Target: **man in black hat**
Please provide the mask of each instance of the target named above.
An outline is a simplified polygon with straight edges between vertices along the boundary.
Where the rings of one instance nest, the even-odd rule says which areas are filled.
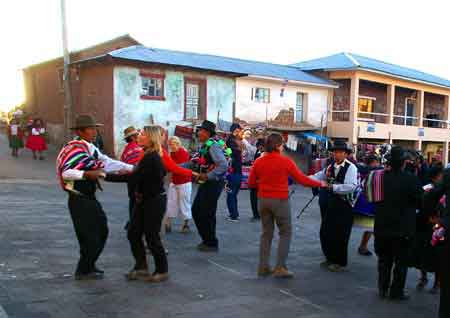
[[[420,208],[422,200],[423,191],[419,180],[416,176],[404,171],[406,155],[403,148],[396,146],[391,149],[387,164],[388,168],[382,175],[381,188],[382,197],[375,204],[375,223],[374,227],[375,245],[375,251],[378,257],[378,279],[379,297],[384,298],[389,297],[394,300],[407,300],[408,298],[404,291],[407,274],[409,257],[412,245],[412,239],[416,230],[416,209]]]
[[[103,278],[103,272],[96,267],[96,262],[104,248],[108,234],[107,219],[101,205],[97,200],[95,195],[96,189],[100,187],[99,178],[104,177],[106,172],[113,172],[123,170],[132,172],[133,166],[110,158],[100,152],[93,143],[96,137],[97,129],[102,124],[97,124],[90,115],[81,115],[76,118],[75,125],[71,128],[77,134],[77,138],[66,144],[59,153],[57,160],[57,170],[62,188],[69,194],[68,204],[75,231],[80,247],[80,257],[74,278],[78,280],[99,279]]]
[[[336,272],[342,271],[347,265],[348,261],[348,245],[353,224],[353,217],[351,196],[358,184],[357,173],[357,167],[347,159],[351,151],[345,142],[336,141],[332,149],[334,162],[327,166],[327,168],[315,174],[314,178],[328,182],[328,189],[321,198],[321,206],[322,222],[320,230],[320,238],[322,249],[326,259],[321,265],[331,271]]]
[[[202,145],[199,152],[198,164],[201,172],[198,181],[200,184],[192,206],[192,215],[202,241],[198,246],[199,250],[205,252],[213,252],[218,251],[218,240],[216,236],[216,221],[217,203],[224,186],[224,179],[228,168],[228,164],[225,151],[226,147],[224,141],[214,138],[216,134],[215,130],[216,128],[215,124],[209,121],[205,120],[200,127],[198,131],[198,140]],[[193,163],[189,163],[182,166],[191,166]]]
[[[238,222],[239,218],[238,203],[237,196],[239,192],[242,178],[242,141],[241,139],[242,129],[240,125],[236,123],[233,123],[230,128],[230,135],[226,142],[227,147],[228,147],[232,150],[231,159],[231,167],[230,172],[227,177],[227,184],[226,188],[227,194],[227,205],[229,213],[228,221],[233,222]]]

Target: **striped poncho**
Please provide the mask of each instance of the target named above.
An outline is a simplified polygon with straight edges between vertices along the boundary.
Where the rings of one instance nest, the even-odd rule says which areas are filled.
[[[143,149],[136,143],[137,142],[131,141],[125,147],[121,156],[121,161],[126,163],[128,164],[137,165],[137,164],[142,158],[144,154],[144,153]]]
[[[384,189],[383,184],[384,170],[375,170],[371,172],[370,172],[365,182],[365,192],[367,199],[367,201],[371,203],[375,203],[380,202],[384,200]]]
[[[88,143],[83,140],[72,140],[64,146],[57,157],[56,168],[57,175],[63,190],[68,191],[73,191],[73,182],[68,180],[64,180],[63,176],[62,176],[65,171],[69,169],[81,170],[84,171],[95,170],[103,168],[103,163],[94,156],[90,154],[89,147]]]

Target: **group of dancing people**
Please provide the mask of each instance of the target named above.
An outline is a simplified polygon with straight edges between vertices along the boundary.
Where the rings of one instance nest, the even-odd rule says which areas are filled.
[[[229,139],[225,142],[217,136],[215,124],[205,120],[196,132],[200,146],[198,152],[191,157],[175,136],[169,139],[169,153],[163,146],[164,130],[157,125],[147,126],[140,130],[130,127],[123,132],[127,143],[120,160],[114,160],[103,154],[93,143],[100,125],[89,115],[79,115],[72,129],[78,136],[62,148],[57,159],[57,172],[62,187],[68,194],[68,205],[80,248],[80,257],[75,273],[75,280],[102,279],[105,272],[95,266],[108,238],[107,217],[95,195],[97,189],[101,189],[100,180],[127,183],[129,199],[129,223],[125,226],[135,264],[125,277],[130,280],[143,280],[155,283],[169,279],[169,270],[166,252],[160,237],[161,232],[172,228],[171,220],[180,214],[183,218],[182,232],[189,232],[192,217],[201,240],[197,247],[200,252],[219,252],[219,241],[216,234],[216,216],[218,200],[225,187],[230,221],[238,221],[236,197],[238,190],[236,175],[242,175],[238,162],[244,158],[240,125],[232,125]],[[260,257],[256,275],[263,277],[290,278],[295,275],[288,269],[287,261],[292,235],[292,226],[288,179],[307,187],[320,189],[320,207],[322,219],[320,238],[325,260],[320,264],[329,271],[338,272],[345,270],[348,262],[348,245],[353,224],[353,196],[360,183],[358,179],[358,167],[348,159],[351,151],[344,142],[336,142],[332,150],[332,160],[326,169],[311,176],[304,175],[293,161],[282,154],[284,143],[281,134],[273,133],[261,140],[253,155],[254,161],[248,179],[255,221],[260,219],[261,227]],[[416,232],[416,211],[423,207],[423,190],[413,175],[404,170],[405,160],[401,147],[394,147],[385,168],[370,172],[365,188],[375,208],[375,251],[378,256],[379,286],[380,297],[401,300],[407,299],[404,289],[408,265],[405,255]],[[435,234],[435,239],[442,247],[447,272],[440,275],[442,297],[449,297],[448,282],[448,242]],[[427,201],[429,207],[450,188],[450,172],[447,187],[434,187]],[[278,251],[275,267],[270,262],[271,247],[276,224],[279,231]],[[154,270],[150,272],[143,237],[154,260]],[[198,183],[198,190],[191,205],[192,182]],[[447,305],[441,304],[442,317],[449,318]],[[167,191],[164,180],[167,173],[173,174]],[[444,217],[437,221],[443,231],[447,225]]]
[[[44,160],[44,153],[47,149],[46,134],[46,129],[42,120],[40,119],[29,120],[24,126],[19,115],[14,115],[12,119],[8,122],[7,133],[12,156],[17,158],[19,155],[19,151],[24,147],[32,151],[34,161],[35,159]]]

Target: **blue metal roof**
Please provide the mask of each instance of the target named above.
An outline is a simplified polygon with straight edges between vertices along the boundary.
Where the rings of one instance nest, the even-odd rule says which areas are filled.
[[[231,73],[243,75],[251,75],[269,77],[302,82],[318,85],[333,86],[337,85],[333,82],[310,74],[292,66],[274,64],[233,58],[202,54],[161,49],[144,47],[145,46],[137,45],[113,51],[107,54],[115,58],[137,61],[187,67]]]
[[[416,70],[362,56],[351,53],[341,53],[321,58],[320,58],[298,63],[292,65],[306,71],[323,69],[328,70],[364,69],[385,73],[391,75],[438,85],[448,87],[450,87],[450,81],[439,77]]]

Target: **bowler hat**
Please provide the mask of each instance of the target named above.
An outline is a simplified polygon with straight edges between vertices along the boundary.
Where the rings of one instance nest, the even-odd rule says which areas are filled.
[[[124,131],[124,139],[128,139],[127,138],[138,134],[138,132],[134,126],[129,126],[131,127],[127,127]]]
[[[70,129],[74,130],[78,129],[94,127],[99,127],[104,125],[102,124],[96,123],[93,117],[89,115],[80,115],[76,117],[75,124]]]
[[[336,140],[330,150],[332,151],[336,151],[339,150],[344,151],[348,153],[351,153],[352,151],[349,147],[346,142],[338,140],[337,141]]]
[[[212,136],[216,134],[215,128],[216,130],[216,126],[213,122],[206,120],[205,119],[199,128],[199,129],[203,129],[209,132],[210,132],[211,137]]]
[[[387,155],[386,156],[387,161],[391,163],[394,162],[402,162],[408,158],[408,155],[401,146],[393,146],[389,154]]]
[[[233,123],[230,127],[230,132],[232,133],[237,129],[242,129],[242,127],[237,123]]]

